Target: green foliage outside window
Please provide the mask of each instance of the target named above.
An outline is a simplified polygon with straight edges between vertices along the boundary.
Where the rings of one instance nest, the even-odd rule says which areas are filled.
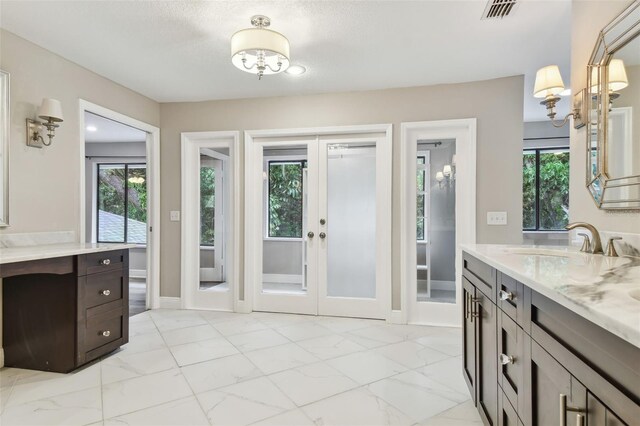
[[[215,172],[213,167],[200,167],[200,245],[210,246],[214,245],[215,239]]]
[[[283,161],[281,162],[269,162],[268,171],[268,200],[269,220],[268,227],[269,237],[302,238],[303,198],[303,161]]]
[[[567,149],[557,150],[535,150],[525,151],[523,158],[523,229],[530,230],[563,230],[568,223],[569,205],[569,153]]]

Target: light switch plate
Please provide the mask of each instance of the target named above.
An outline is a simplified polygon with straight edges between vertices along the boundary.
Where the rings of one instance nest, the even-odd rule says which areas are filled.
[[[180,221],[180,211],[170,211],[170,221]]]
[[[507,225],[507,212],[487,212],[487,224],[490,225]]]

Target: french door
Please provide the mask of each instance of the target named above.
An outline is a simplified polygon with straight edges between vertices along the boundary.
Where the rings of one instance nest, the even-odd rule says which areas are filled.
[[[391,225],[391,160],[389,139],[382,136],[309,136],[297,139],[252,142],[254,172],[251,185],[255,190],[252,197],[253,227],[246,231],[252,233],[249,261],[259,273],[248,273],[253,285],[253,310],[373,318],[386,318],[390,311],[391,275],[390,229]]]

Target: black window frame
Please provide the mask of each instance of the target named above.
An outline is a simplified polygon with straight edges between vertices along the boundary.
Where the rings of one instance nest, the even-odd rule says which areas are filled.
[[[137,163],[110,162],[106,163],[96,163],[96,243],[119,243],[128,244],[128,203],[129,205],[128,195],[129,183],[127,178],[129,166],[144,166],[146,172],[147,163]],[[100,241],[100,234],[99,220],[100,210],[100,170],[101,166],[123,166],[125,170],[125,177],[124,182],[125,186],[124,191],[124,212],[123,216],[124,220],[124,241]],[[135,244],[142,244],[140,243],[132,243]]]
[[[566,232],[566,229],[540,229],[540,154],[546,152],[560,151],[565,151],[570,154],[570,146],[560,146],[556,147],[534,148],[523,148],[523,154],[535,152],[535,224],[535,228],[523,228],[523,232]]]
[[[300,224],[300,236],[275,236],[271,235],[270,217],[271,205],[271,192],[270,177],[272,164],[276,165],[289,164],[298,164],[301,166],[300,171],[300,181],[303,188],[304,188],[304,170],[307,166],[307,159],[275,159],[267,161],[267,217],[266,230],[267,238],[276,239],[302,239],[304,231],[304,197],[301,198],[301,205],[299,222]]]

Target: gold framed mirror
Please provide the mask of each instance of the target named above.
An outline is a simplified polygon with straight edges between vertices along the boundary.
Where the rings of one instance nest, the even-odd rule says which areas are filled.
[[[587,82],[588,101],[587,122],[587,187],[599,209],[640,209],[640,0],[634,0],[631,5],[602,30],[599,35],[588,65]]]

